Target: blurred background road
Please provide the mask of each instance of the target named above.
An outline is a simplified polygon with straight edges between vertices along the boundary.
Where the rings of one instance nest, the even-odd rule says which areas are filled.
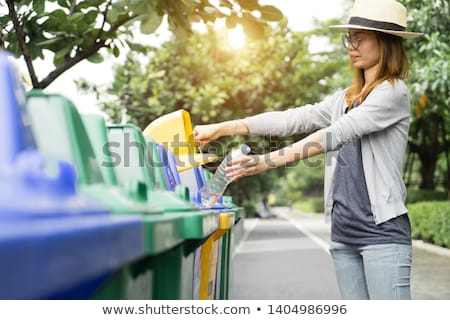
[[[266,219],[246,219],[244,223],[245,233],[243,239],[237,246],[234,258],[234,277],[232,281],[232,299],[282,300],[316,300],[341,299],[335,277],[332,261],[328,251],[330,240],[330,225],[325,223],[322,214],[309,214],[283,207],[276,207],[271,209],[274,216]],[[450,250],[433,247],[415,241],[413,247],[412,290],[412,299],[450,299]]]

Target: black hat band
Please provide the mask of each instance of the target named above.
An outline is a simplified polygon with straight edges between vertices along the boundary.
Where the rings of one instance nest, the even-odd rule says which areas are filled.
[[[406,28],[400,25],[394,23],[372,20],[360,17],[350,17],[349,21],[349,25],[350,24],[358,25],[371,28],[387,30],[392,31],[405,31]]]

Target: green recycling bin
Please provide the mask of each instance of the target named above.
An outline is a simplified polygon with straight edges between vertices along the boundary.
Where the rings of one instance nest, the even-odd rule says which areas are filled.
[[[80,116],[73,104],[63,96],[54,94],[45,94],[40,91],[32,91],[27,97],[27,107],[33,132],[39,149],[48,159],[56,159],[68,161],[75,165],[78,176],[78,185],[81,192],[89,195],[105,205],[115,214],[142,214],[144,221],[144,237],[143,242],[146,254],[136,261],[124,266],[111,275],[107,279],[92,298],[119,299],[153,299],[154,264],[152,259],[158,256],[161,260],[168,259],[183,241],[182,230],[183,219],[177,215],[170,216],[162,214],[162,210],[150,204],[147,200],[146,185],[138,182],[120,186],[114,183],[116,179],[111,170],[101,170],[91,143]],[[104,179],[108,174],[110,178]]]
[[[107,127],[108,137],[105,143],[103,132],[103,138],[98,140],[96,150],[108,143],[111,154],[122,161],[113,166],[118,185],[128,185],[132,181],[137,181],[145,186],[147,201],[162,211],[165,216],[181,218],[181,234],[184,241],[174,248],[166,259],[155,257],[152,261],[154,273],[153,284],[153,299],[193,299],[193,250],[202,244],[203,239],[213,232],[217,228],[218,224],[214,211],[201,211],[189,202],[188,194],[184,192],[171,192],[167,190],[165,185],[160,184],[157,188],[155,171],[162,169],[156,146],[147,143],[138,127],[131,124],[111,126]],[[101,132],[106,130],[103,120],[96,116],[91,115],[82,117],[88,128],[102,128]],[[95,129],[89,129],[93,136],[101,137],[95,134]],[[149,166],[152,162],[154,167]],[[153,161],[149,161],[150,157]]]
[[[229,267],[229,243],[226,239],[228,233],[231,232],[235,221],[235,212],[223,206],[221,202],[219,202],[211,208],[216,210],[220,221],[218,230],[211,235],[204,244],[201,251],[196,251],[196,257],[199,261],[200,277],[200,285],[197,291],[197,295],[199,299],[223,299],[219,294],[223,287],[221,281],[223,274],[225,281],[228,279],[228,275],[231,270]],[[184,171],[179,175],[182,182],[190,187],[193,200],[197,203],[201,203],[201,197],[198,189],[205,183],[204,169],[201,167],[196,167],[186,171]],[[224,284],[226,289],[226,282]]]
[[[231,285],[233,283],[234,273],[234,257],[236,249],[243,237],[244,233],[244,225],[245,213],[243,208],[236,205],[233,201],[232,196],[223,196],[223,202],[224,206],[232,210],[236,214],[234,227],[225,235],[224,239],[229,250],[223,250],[222,255],[224,263],[226,263],[226,267],[228,271],[222,273],[220,282],[221,284],[220,288],[219,299],[224,299],[228,300],[232,296],[233,288]]]
[[[239,227],[242,226],[242,218],[243,210],[234,204],[231,196],[223,196],[215,206],[219,207],[221,214],[234,213],[234,220],[233,225],[223,231],[223,235],[217,239],[218,253],[215,278],[215,285],[213,294],[215,299],[221,299],[219,300],[229,299],[230,295],[232,279],[233,279],[233,258],[235,249],[234,238],[237,232],[239,232]],[[197,175],[201,180],[201,185],[205,184],[212,176],[212,173],[202,167]],[[208,298],[211,298],[211,293],[209,293]]]

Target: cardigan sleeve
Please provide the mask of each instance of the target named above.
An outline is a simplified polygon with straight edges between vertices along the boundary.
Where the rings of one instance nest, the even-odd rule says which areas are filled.
[[[260,135],[287,136],[301,133],[305,133],[329,126],[331,123],[331,109],[333,105],[333,95],[320,103],[298,107],[284,111],[272,112],[268,112],[253,116],[247,118],[249,127],[249,134]]]

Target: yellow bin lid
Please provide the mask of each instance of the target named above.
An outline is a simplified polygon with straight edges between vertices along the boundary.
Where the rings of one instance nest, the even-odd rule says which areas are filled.
[[[162,116],[156,119],[147,126],[143,132],[144,135],[153,137],[152,138],[157,142],[163,145],[164,149],[171,151],[175,156],[178,171],[181,172],[214,161],[218,159],[217,155],[213,154],[197,153],[194,141],[191,122],[189,113],[185,110],[182,109]]]

